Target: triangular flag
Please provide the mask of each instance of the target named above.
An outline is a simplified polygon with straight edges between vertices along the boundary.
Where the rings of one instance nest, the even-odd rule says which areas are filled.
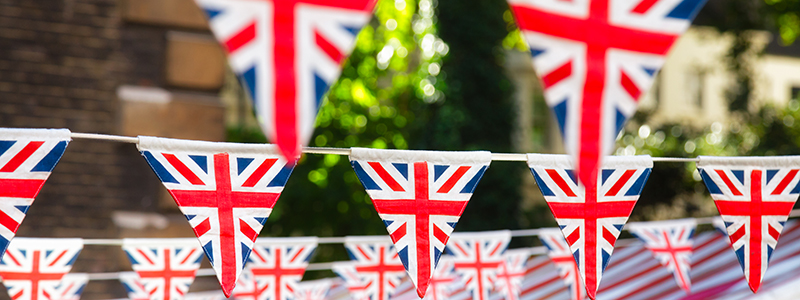
[[[225,300],[229,298],[225,297],[223,293],[219,291],[208,291],[206,292],[201,292],[189,293],[183,298],[186,300]]]
[[[54,168],[59,161],[71,139],[69,129],[20,129],[0,128],[0,199],[0,216],[4,221],[0,223],[0,258],[2,256],[16,232],[37,195]]]
[[[472,295],[471,299],[478,300],[488,300],[490,291],[494,288],[497,278],[499,267],[504,261],[503,255],[511,238],[511,232],[507,230],[494,231],[463,233],[453,233],[446,250],[453,258],[455,271],[466,284],[466,290]],[[454,292],[452,296],[463,297],[456,295],[463,294]]]
[[[668,51],[681,34],[686,31],[706,0],[664,0],[630,1],[591,0],[579,1],[543,0],[507,0],[519,27],[530,48],[535,71],[540,75],[546,101],[553,112],[560,127],[566,151],[572,156],[578,179],[588,186],[594,186],[603,158],[616,148],[615,140],[627,120],[635,113],[640,96],[647,92],[655,80],[656,73],[661,69]]]
[[[626,227],[630,233],[634,235],[645,243],[645,247],[652,252],[655,258],[665,267],[672,272],[679,287],[688,293],[691,291],[691,281],[689,275],[693,243],[693,237],[697,224],[696,219],[682,219],[680,220],[674,220],[654,222],[639,222],[629,223]]]
[[[570,300],[581,300],[586,298],[586,291],[580,276],[580,271],[571,250],[564,237],[560,229],[556,228],[546,228],[544,229],[539,229],[537,234],[540,240],[547,249],[547,255],[556,267],[561,278],[569,291]]]
[[[714,157],[700,156],[697,167],[725,223],[732,247],[738,258],[752,292],[757,292],[760,286],[772,254],[777,245],[779,236],[800,193],[800,175],[800,156],[764,157]]]
[[[84,288],[88,282],[89,278],[88,274],[84,273],[67,273],[62,279],[60,284],[56,288],[56,294],[51,296],[50,300],[79,300]]]
[[[347,289],[349,293],[349,298],[355,300],[373,300],[377,299],[378,292],[376,287],[371,287],[374,285],[372,281],[356,271],[356,262],[342,262],[333,264],[331,269],[335,273],[344,281],[344,285]]]
[[[327,295],[334,282],[332,278],[325,278],[321,279],[308,281],[302,281],[297,284],[297,288],[294,293],[294,299],[299,300],[326,300]]]
[[[279,154],[276,146],[264,144],[242,144],[193,141],[148,137],[140,136],[138,146],[140,151],[174,199],[190,223],[214,269],[226,296],[230,296],[238,277],[247,261],[254,243],[268,217],[293,169]]]
[[[120,274],[119,279],[127,291],[128,299],[133,300],[150,300],[150,295],[143,285],[139,276],[136,272],[124,272]]]
[[[652,158],[648,156],[611,156],[606,158],[594,186],[586,186],[577,180],[569,157],[562,155],[528,154],[528,162],[537,183],[567,242],[580,269],[588,296],[594,300],[604,270],[613,252],[615,242],[632,211],[652,168]]]
[[[309,261],[317,246],[317,237],[301,237],[299,238],[261,238],[254,245],[250,260],[247,265],[247,276],[243,275],[238,282],[245,284],[241,288],[237,287],[233,293],[235,298],[245,300],[250,299],[257,300],[261,299],[292,300],[298,284],[302,278]]]
[[[0,263],[0,276],[11,299],[24,300],[49,299],[51,295],[57,294],[58,288],[64,276],[69,272],[83,247],[83,240],[74,238],[16,238],[10,244]]]
[[[149,295],[149,300],[178,300],[183,299],[194,279],[202,258],[202,251],[195,239],[124,239],[122,247],[132,264],[132,268],[139,277],[139,281]]]
[[[260,124],[268,139],[279,146],[282,154],[290,161],[300,156],[301,146],[307,145],[313,133],[317,111],[327,90],[338,78],[343,62],[355,46],[356,35],[371,18],[376,0],[300,0],[284,1],[264,0],[260,1],[242,0],[196,0],[197,4],[206,12],[211,30],[227,52],[229,63],[252,100]]]
[[[355,261],[354,270],[362,280],[367,282],[367,287],[366,292],[369,298],[375,300],[388,300],[389,296],[393,294],[396,288],[406,276],[406,271],[399,255],[388,238],[384,236],[359,236],[357,237],[346,237],[344,245],[351,259]]]
[[[725,223],[721,217],[713,217],[712,221],[712,225],[714,228],[716,230],[723,234],[726,237],[728,237],[727,227]],[[730,241],[729,238],[728,241]]]
[[[449,238],[484,172],[491,162],[491,153],[483,151],[458,152],[383,150],[353,148],[350,157],[352,166],[370,197],[378,213],[383,220],[411,279],[415,285],[419,296],[424,297],[438,260]]]
[[[497,280],[495,284],[494,290],[497,291],[501,299],[510,300],[519,300],[520,298],[521,287],[523,279],[526,274],[526,263],[532,252],[528,249],[513,249],[511,250],[507,250],[503,255],[503,261],[499,266],[496,275]]]
[[[438,264],[435,270],[424,298],[420,298],[417,293],[416,288],[410,278],[406,276],[397,287],[395,292],[391,295],[390,300],[417,300],[421,299],[430,300],[450,300],[450,288],[458,281],[459,277],[455,272],[453,258],[448,255],[443,255],[440,259]]]

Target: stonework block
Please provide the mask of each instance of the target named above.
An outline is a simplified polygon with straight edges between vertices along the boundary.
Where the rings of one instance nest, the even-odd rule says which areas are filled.
[[[217,89],[222,86],[225,67],[225,57],[218,43],[211,35],[205,35],[175,32],[169,32],[167,36],[166,79],[169,85],[187,88],[203,89],[208,90]]]
[[[124,19],[128,21],[153,25],[173,26],[190,28],[195,29],[207,29],[208,27],[206,18],[201,9],[195,4],[193,0],[124,0],[122,9]]]

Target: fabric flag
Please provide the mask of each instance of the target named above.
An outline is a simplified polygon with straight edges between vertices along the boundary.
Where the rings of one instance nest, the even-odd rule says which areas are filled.
[[[607,155],[616,147],[615,140],[628,118],[635,113],[640,96],[646,93],[655,80],[656,74],[662,66],[668,51],[681,34],[686,31],[706,0],[596,0],[574,1],[546,0],[508,0],[511,9],[530,49],[536,74],[540,74],[547,104],[554,113],[560,127],[566,150],[573,158],[579,180],[587,186],[594,186],[603,156]]]
[[[183,298],[186,300],[223,300],[227,299],[222,292],[218,291],[208,291],[206,292],[200,292],[185,294],[187,295]]]
[[[377,297],[378,293],[374,283],[367,278],[356,271],[356,262],[345,262],[343,263],[336,263],[332,265],[332,271],[338,275],[344,282],[344,285],[349,292],[350,299],[355,300],[378,300]]]
[[[725,223],[721,217],[714,217],[712,220],[712,226],[717,230],[722,233],[727,237],[728,236],[727,229]]]
[[[655,222],[640,222],[630,223],[625,227],[632,234],[645,243],[645,247],[650,250],[656,259],[673,274],[677,283],[682,289],[688,293],[691,289],[691,281],[689,275],[691,261],[693,242],[693,237],[697,224],[696,219],[682,219],[680,220],[674,220]]]
[[[295,292],[293,294],[295,300],[326,300],[328,292],[334,283],[334,280],[330,278],[317,279],[319,280],[303,281],[297,283]]]
[[[293,299],[298,284],[302,278],[306,268],[317,246],[317,237],[302,237],[300,238],[261,238],[255,244],[247,266],[249,281],[245,287],[234,290],[234,296],[238,299],[250,299],[257,300],[262,299],[285,300]]]
[[[88,274],[82,273],[67,273],[62,279],[60,283],[56,288],[56,293],[50,297],[51,300],[79,300],[84,288],[89,280]]]
[[[355,270],[363,280],[366,280],[368,297],[373,300],[387,300],[400,283],[402,279],[406,277],[405,268],[398,253],[392,245],[389,239],[382,236],[359,236],[357,237],[346,237],[344,245],[351,259],[355,261]]]
[[[238,277],[247,261],[254,243],[278,198],[293,168],[278,153],[277,146],[262,144],[243,144],[206,142],[146,137],[140,136],[138,148],[156,174],[173,197],[192,227],[216,273],[226,297],[230,296]]]
[[[561,278],[568,289],[570,299],[575,300],[581,300],[586,298],[586,291],[583,284],[578,266],[571,250],[560,229],[556,228],[546,228],[544,229],[539,229],[538,236],[543,245],[547,248],[547,255],[556,267]]]
[[[194,239],[124,239],[122,248],[126,253],[132,265],[132,269],[138,274],[141,283],[149,295],[149,300],[176,300],[183,299],[194,279],[202,258],[202,251]]]
[[[605,159],[603,168],[593,186],[586,186],[577,180],[569,158],[563,155],[528,154],[528,162],[538,186],[557,221],[579,267],[589,297],[594,299],[604,270],[608,263],[621,230],[631,213],[652,168],[652,159],[648,156],[610,156]]]
[[[528,249],[514,249],[506,251],[503,255],[503,259],[497,270],[496,279],[494,290],[504,297],[501,299],[510,300],[519,300],[521,285],[526,272],[526,263],[532,252]]]
[[[227,52],[229,63],[252,100],[260,124],[268,139],[279,146],[282,154],[289,160],[294,160],[300,155],[301,147],[307,144],[313,133],[317,111],[329,86],[338,79],[343,61],[353,49],[358,32],[370,20],[376,0],[295,0],[283,1],[261,0],[194,0],[206,12],[211,30]]]
[[[369,194],[378,213],[384,222],[420,298],[424,297],[438,260],[446,245],[477,184],[491,161],[491,153],[483,151],[463,152],[412,151],[353,148],[350,155],[351,163],[358,177]]]
[[[746,280],[753,292],[757,292],[760,286],[772,253],[777,245],[779,236],[800,193],[800,175],[800,156],[764,157],[714,157],[700,156],[697,165],[698,169],[725,223],[732,246],[743,269]]]
[[[526,275],[523,280],[520,295],[520,300],[554,300],[575,299],[573,293],[565,286],[557,268],[547,256],[534,256],[526,263]],[[575,279],[579,282],[581,280]]]
[[[136,272],[124,272],[120,274],[119,280],[125,288],[128,296],[128,299],[133,300],[150,300],[150,293],[146,290],[144,285],[143,285],[139,276]]]
[[[435,270],[424,299],[429,300],[441,300],[450,299],[450,287],[460,279],[455,272],[452,257],[445,255],[440,258],[439,264]],[[397,288],[394,294],[390,295],[390,300],[420,300],[415,288],[409,277],[406,277]]]
[[[11,299],[24,300],[50,299],[53,295],[58,295],[58,288],[63,277],[69,272],[83,247],[82,239],[50,238],[16,238],[10,244],[0,263],[0,276]]]
[[[499,267],[504,261],[503,253],[506,249],[511,238],[511,232],[506,230],[501,231],[491,231],[475,233],[454,233],[451,238],[451,243],[447,245],[447,252],[453,256],[455,272],[460,275],[466,284],[466,288],[472,299],[477,300],[488,300],[490,291],[494,288],[497,278]]]
[[[4,220],[0,224],[0,257],[2,257],[38,193],[65,151],[67,145],[71,140],[70,131],[66,129],[20,129],[0,128],[0,219]]]

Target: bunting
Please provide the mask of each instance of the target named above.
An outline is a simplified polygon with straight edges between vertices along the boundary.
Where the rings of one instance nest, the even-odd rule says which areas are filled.
[[[545,256],[533,256],[526,264],[526,275],[523,280],[521,287],[520,300],[554,300],[575,299],[575,294],[570,287],[565,286],[563,278],[560,274],[560,270],[554,265],[549,257]]]
[[[700,156],[697,165],[698,169],[725,223],[732,247],[738,258],[744,272],[744,276],[753,292],[758,291],[765,273],[771,256],[777,245],[780,234],[800,193],[800,175],[800,156],[766,157],[714,157]]]
[[[135,272],[124,272],[120,274],[119,279],[125,288],[128,296],[128,299],[133,300],[150,300],[150,294],[142,283],[139,275]]]
[[[64,276],[69,272],[83,247],[83,241],[79,239],[53,238],[16,238],[10,243],[5,254],[0,262],[0,276],[11,299],[20,300],[40,300],[49,299],[60,294],[59,286]]]
[[[577,178],[587,186],[594,186],[603,158],[616,147],[615,140],[628,118],[635,113],[640,96],[646,93],[655,80],[656,74],[664,63],[666,54],[680,35],[688,29],[692,21],[706,0],[649,0],[645,1],[613,0],[562,1],[558,0],[507,0],[519,27],[530,48],[535,72],[541,76],[546,101],[556,117],[567,152],[573,157]]]
[[[178,300],[183,299],[195,277],[195,273],[199,269],[202,258],[202,251],[194,239],[174,239],[124,239],[122,248],[131,262],[132,268],[139,277],[139,283],[143,285],[145,290],[149,295],[149,300]]]
[[[494,231],[471,233],[456,233],[452,235],[451,242],[447,247],[448,254],[453,256],[455,272],[460,276],[465,283],[466,291],[462,293],[453,293],[454,295],[465,294],[471,295],[470,299],[479,300],[489,300],[489,294],[496,285],[499,266],[505,261],[503,255],[511,238],[511,231]]]
[[[507,250],[502,257],[503,259],[501,263],[498,267],[494,289],[504,300],[519,300],[521,284],[526,273],[526,262],[531,255],[531,251],[527,249],[516,249],[512,250]]]
[[[376,0],[293,0],[283,1],[261,0],[196,0],[197,4],[206,12],[211,30],[227,52],[230,66],[237,75],[251,99],[262,129],[270,141],[278,145],[283,156],[291,161],[299,157],[302,146],[306,146],[313,133],[317,113],[327,89],[338,79],[342,63],[353,49],[358,32],[370,19]]]
[[[345,263],[336,263],[332,265],[331,270],[335,273],[343,280],[343,284],[347,289],[349,293],[349,298],[353,300],[377,300],[378,290],[373,282],[358,273],[356,269],[356,262],[347,262]]]
[[[138,145],[140,151],[174,199],[192,227],[216,273],[226,297],[230,296],[239,275],[248,259],[254,243],[278,198],[293,168],[278,153],[278,149],[273,145],[218,143],[147,137],[141,136]]]
[[[541,242],[548,250],[547,255],[558,270],[560,277],[569,291],[569,298],[572,300],[583,300],[586,296],[586,291],[580,276],[580,271],[572,252],[563,235],[560,229],[554,228],[546,228],[538,230],[538,236]]]
[[[55,294],[51,298],[51,300],[79,300],[84,288],[88,282],[89,278],[88,274],[82,273],[67,273],[61,280],[60,284],[55,288],[56,290]]]
[[[406,275],[405,269],[398,253],[392,245],[389,240],[384,237],[361,236],[359,237],[346,237],[344,245],[351,259],[355,261],[354,270],[365,284],[367,296],[373,300],[388,300],[391,295]]]
[[[691,281],[689,275],[691,260],[693,243],[692,239],[697,225],[697,221],[693,219],[684,219],[680,220],[675,220],[656,222],[641,222],[629,223],[626,227],[631,233],[645,243],[645,246],[661,264],[674,274],[676,283],[687,293],[691,291]]]
[[[443,254],[430,282],[429,287],[424,299],[427,300],[450,300],[450,287],[458,284],[459,278],[455,272],[454,267],[454,263],[451,257]],[[416,288],[407,276],[396,289],[396,291],[390,296],[390,300],[417,300],[421,299],[416,292]]]
[[[0,221],[0,257],[2,257],[38,193],[62,156],[68,144],[71,140],[69,129],[20,129],[0,128]]]
[[[328,292],[334,283],[333,279],[327,278],[315,280],[307,281],[302,281],[297,284],[297,287],[294,293],[294,299],[299,300],[326,300]]]
[[[652,159],[648,156],[607,157],[594,186],[585,186],[577,180],[568,156],[560,155],[528,154],[528,163],[533,173],[536,182],[557,221],[579,267],[589,297],[594,299],[604,270],[613,252],[615,242],[632,211],[652,168]]]
[[[444,250],[446,244],[481,177],[491,162],[491,152],[451,152],[384,150],[353,148],[350,157],[352,166],[370,197],[379,215],[383,220],[405,268],[416,288],[420,299],[424,297],[439,258]]]
[[[241,282],[247,283],[240,289],[234,289],[234,296],[238,299],[248,300],[246,299],[258,300],[262,299],[285,300],[293,299],[299,283],[317,246],[317,237],[303,237],[301,238],[261,238],[254,245],[247,268],[248,272],[247,276],[242,276]]]

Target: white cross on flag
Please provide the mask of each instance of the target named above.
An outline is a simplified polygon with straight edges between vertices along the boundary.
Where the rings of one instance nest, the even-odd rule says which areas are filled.
[[[244,284],[238,285],[233,294],[237,299],[250,300],[270,299],[279,300],[290,300],[294,298],[297,290],[297,285],[300,281],[317,246],[317,237],[300,237],[298,238],[261,238],[255,243],[247,265],[247,276],[242,276],[239,282]]]
[[[276,146],[267,144],[244,144],[192,141],[139,136],[138,146],[141,153],[172,196],[191,225],[219,280],[226,296],[230,296],[238,277],[247,261],[254,243],[268,217],[293,169],[280,155]]]
[[[10,298],[16,300],[44,300],[59,295],[58,288],[63,278],[71,269],[83,246],[83,239],[49,238],[15,238],[10,244],[0,263],[0,275]]]
[[[503,230],[505,231],[492,231],[472,233],[454,233],[451,238],[450,244],[447,245],[447,250],[453,257],[455,272],[461,276],[466,285],[466,290],[470,293],[473,300],[488,300],[490,291],[494,288],[497,281],[499,266],[503,263],[504,259],[503,255],[511,238],[511,231]]]
[[[139,275],[139,281],[149,295],[149,300],[180,300],[184,297],[195,278],[195,273],[199,268],[203,253],[195,239],[124,239],[122,248],[126,253],[132,265],[132,269]]]
[[[636,222],[627,224],[626,227],[630,233],[634,235],[645,243],[645,247],[652,252],[655,258],[665,267],[672,272],[678,285],[685,291],[689,293],[691,289],[691,281],[689,275],[690,271],[694,232],[698,222],[694,219],[682,219],[680,220],[674,220],[654,222]]]
[[[696,165],[716,205],[725,224],[732,248],[736,254],[743,269],[746,280],[753,292],[757,292],[760,286],[772,254],[776,247],[785,223],[800,194],[800,156],[754,157],[713,157],[701,156]]]
[[[296,159],[313,134],[317,111],[328,88],[338,79],[342,64],[355,45],[356,36],[360,30],[371,18],[376,0],[196,0],[197,4],[206,12],[211,30],[228,54],[228,60],[232,70],[236,73],[252,101],[260,124],[265,134],[271,142],[277,144],[284,157],[290,160]]]
[[[419,296],[424,297],[435,268],[449,238],[483,174],[491,162],[491,153],[483,151],[461,152],[381,150],[358,148],[352,148],[350,157],[353,168],[371,198],[376,210],[385,223],[387,230],[412,281],[415,285]]]

